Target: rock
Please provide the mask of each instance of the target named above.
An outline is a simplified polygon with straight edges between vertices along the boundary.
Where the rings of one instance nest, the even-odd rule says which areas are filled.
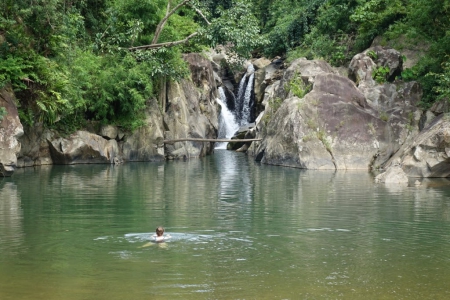
[[[192,76],[192,80],[182,80],[179,82],[171,82],[167,84],[167,96],[168,100],[167,107],[164,117],[165,130],[164,135],[166,140],[191,137],[192,138],[216,138],[218,129],[218,114],[215,100],[218,96],[217,90],[214,79],[212,66],[210,62],[202,56],[198,54],[188,54],[183,57],[188,62]],[[165,145],[165,154],[168,159],[199,157],[212,153],[214,145],[212,142],[197,142],[187,141],[170,144]]]
[[[19,142],[20,142],[22,146],[20,151],[18,155],[18,167],[29,167],[37,165],[42,165],[53,164],[50,153],[49,145],[47,140],[54,140],[60,136],[54,131],[44,128],[42,123],[36,123],[33,127],[24,126],[24,135],[19,138]]]
[[[396,166],[391,168],[390,168],[385,172],[376,176],[375,180],[377,183],[394,184],[404,184],[402,185],[408,184],[408,178],[405,173],[400,166]]]
[[[448,99],[442,99],[440,100],[435,102],[429,110],[431,112],[435,114],[436,115],[438,115],[449,112],[450,111],[450,107]]]
[[[386,147],[386,142],[383,135],[385,130],[385,123],[376,117],[374,112],[367,105],[363,95],[350,80],[339,75],[328,73],[320,73],[315,76],[313,90],[302,99],[295,97],[286,99],[268,124],[265,138],[255,153],[256,157],[263,151],[262,163],[312,169],[369,169],[381,148]]]
[[[375,62],[365,53],[359,53],[354,56],[351,61],[349,65],[348,75],[350,79],[352,79],[363,92],[364,94],[364,90],[375,86],[376,84],[375,80],[372,77],[372,73],[376,66]]]
[[[423,40],[419,41],[411,39],[405,36],[406,35],[402,35],[396,38],[388,40],[380,36],[375,38],[372,43],[371,48],[378,46],[382,46],[399,49],[402,55],[406,57],[406,59],[403,63],[403,68],[411,68],[417,64],[421,57],[428,51],[429,47],[429,43]]]
[[[248,144],[244,144],[243,146],[236,150],[236,152],[247,152],[248,148],[249,148]]]
[[[357,85],[360,90],[367,96],[371,91],[370,89],[379,84],[372,78],[376,68],[387,67],[388,69],[385,80],[391,82],[398,76],[400,75],[403,69],[401,53],[394,49],[376,46],[354,56],[349,65],[349,76]]]
[[[107,139],[116,139],[118,136],[118,131],[119,131],[117,126],[107,125],[103,125],[105,126],[101,126],[100,133],[101,136]]]
[[[394,167],[397,161],[401,161],[401,165],[403,170],[408,177],[426,178],[439,177],[445,178],[450,176],[450,119],[444,115],[439,115],[428,127],[423,130],[413,139],[404,144],[390,160],[386,164],[387,169]]]
[[[291,64],[286,70],[283,76],[283,81],[287,83],[297,75],[300,75],[305,82],[309,84],[313,84],[316,76],[321,74],[334,73],[333,68],[326,62],[322,60],[308,60],[305,58],[301,58],[294,60]]]
[[[271,61],[266,58],[262,57],[262,58],[257,59],[252,62],[252,63],[255,67],[258,71],[258,69],[262,69],[266,67],[271,64]]]
[[[264,97],[264,93],[266,86],[265,80],[266,74],[266,73],[265,69],[258,69],[255,73],[254,88],[253,88],[255,95],[255,104],[261,106],[262,108],[262,104]]]
[[[49,142],[51,156],[54,164],[79,164],[102,163],[114,163],[114,159],[119,155],[119,148],[116,140],[107,140],[99,136],[86,131],[78,131],[66,138],[60,138],[50,141]]]
[[[164,161],[164,145],[163,143],[164,137],[163,116],[161,112],[158,108],[158,103],[149,101],[146,107],[144,125],[133,132],[120,132],[119,135],[120,140],[119,145],[121,152],[121,156],[124,161]],[[115,162],[116,164],[122,162]]]
[[[9,86],[0,89],[0,176],[11,176],[14,172],[17,165],[17,155],[20,151],[21,146],[17,139],[23,135],[23,128],[20,122],[16,105],[15,106],[14,94],[11,87]]]

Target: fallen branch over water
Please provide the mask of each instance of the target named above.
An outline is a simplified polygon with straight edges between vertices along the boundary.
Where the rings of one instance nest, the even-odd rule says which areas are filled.
[[[188,141],[205,142],[248,142],[259,141],[263,140],[261,138],[257,139],[212,139],[192,138],[182,138],[180,139],[166,140],[162,141],[166,144],[172,144],[176,142]]]

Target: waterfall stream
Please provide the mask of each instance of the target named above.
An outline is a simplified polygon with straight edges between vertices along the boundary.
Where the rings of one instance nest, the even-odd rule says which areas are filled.
[[[251,121],[251,112],[253,104],[252,97],[254,78],[254,66],[250,64],[247,69],[247,71],[242,78],[239,85],[236,97],[233,99],[227,99],[226,94],[223,87],[219,87],[219,97],[217,101],[221,107],[221,111],[219,117],[219,128],[218,137],[219,139],[224,138],[230,139],[238,131],[240,127],[248,125]],[[227,143],[217,143],[215,149],[226,149]],[[235,101],[233,107],[229,107],[227,104],[231,100]]]
[[[232,111],[230,111],[226,105],[227,101],[225,93],[222,87],[219,87],[219,92],[220,98],[217,99],[217,101],[221,107],[221,110],[219,118],[219,127],[218,138],[221,139],[225,138],[230,139],[239,128],[237,121],[236,123],[236,118]],[[215,149],[226,149],[227,143],[224,142],[216,144]]]

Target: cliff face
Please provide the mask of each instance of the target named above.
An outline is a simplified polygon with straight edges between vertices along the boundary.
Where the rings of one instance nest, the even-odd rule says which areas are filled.
[[[423,94],[418,83],[397,81],[395,76],[402,71],[402,58],[398,51],[377,46],[369,49],[355,56],[346,71],[333,69],[325,61],[300,59],[295,61],[277,77],[260,79],[256,86],[266,86],[263,101],[264,109],[257,119],[254,135],[263,141],[251,145],[247,152],[263,163],[308,169],[333,169],[337,170],[360,169],[390,169],[401,170],[405,176],[396,177],[450,177],[450,147],[449,118],[443,114],[442,105],[436,105],[431,111],[423,111],[417,106]]]
[[[0,176],[11,176],[13,173],[17,163],[17,159],[16,155],[20,150],[20,144],[17,139],[23,134],[23,128],[20,122],[14,99],[14,93],[10,87],[6,87],[0,90],[0,164]]]
[[[260,112],[251,136],[262,140],[249,146],[247,153],[262,163],[308,169],[333,169],[338,170],[395,168],[398,179],[401,171],[408,177],[448,177],[450,173],[450,147],[449,118],[444,115],[444,105],[436,105],[431,111],[422,111],[417,105],[421,98],[421,89],[417,83],[397,81],[394,76],[403,70],[400,52],[376,46],[355,56],[347,70],[333,68],[324,61],[297,59],[287,69],[279,59],[272,62],[262,59],[253,62],[259,76],[255,76],[256,104]],[[188,138],[215,139],[218,131],[217,86],[226,84],[226,80],[219,75],[224,73],[217,63],[212,62],[198,54],[188,54],[183,58],[188,62],[191,72],[191,78],[177,82],[163,82],[159,99],[149,99],[146,111],[145,125],[133,132],[125,132],[113,126],[93,126],[64,138],[57,132],[39,127],[25,128],[25,134],[17,140],[24,133],[18,118],[11,91],[4,89],[1,94],[0,107],[5,107],[7,112],[1,123],[0,158],[0,171],[3,176],[11,175],[16,165],[20,167],[47,164],[104,163],[120,163],[128,161],[158,161],[168,159],[184,159],[204,156],[213,152],[214,143],[189,141],[164,144],[165,140]]]
[[[2,89],[0,96],[0,108],[5,107],[6,114],[0,123],[0,176],[10,176],[16,167],[23,167],[48,164],[109,163],[120,163],[128,161],[160,161],[166,159],[180,159],[205,156],[213,151],[214,143],[182,142],[165,145],[163,141],[168,139],[189,138],[216,138],[218,129],[218,117],[216,101],[217,89],[211,62],[198,54],[188,54],[183,58],[188,62],[191,73],[191,78],[176,82],[164,82],[159,100],[149,98],[145,112],[146,117],[143,126],[133,132],[123,131],[113,126],[102,126],[94,124],[88,128],[76,132],[68,136],[63,136],[55,131],[44,128],[39,124],[31,128],[25,128],[25,135],[17,113],[17,108],[13,100],[14,94],[10,89]]]

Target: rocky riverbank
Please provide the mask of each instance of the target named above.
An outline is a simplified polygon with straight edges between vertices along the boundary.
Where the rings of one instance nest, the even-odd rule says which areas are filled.
[[[300,58],[287,65],[280,59],[268,60],[264,58],[251,61],[255,68],[254,98],[256,115],[255,127],[245,134],[246,138],[262,139],[239,149],[265,164],[320,170],[326,169],[345,170],[353,169],[386,170],[393,168],[405,176],[381,176],[378,181],[384,181],[388,178],[447,177],[450,173],[449,157],[450,153],[450,125],[445,103],[438,103],[426,112],[417,106],[421,98],[421,87],[415,82],[404,82],[398,79],[403,67],[402,54],[394,49],[375,46],[355,56],[347,68],[333,68],[325,61]],[[129,161],[152,161],[201,157],[213,153],[214,142],[185,141],[164,145],[163,140],[186,138],[198,138],[211,139],[217,138],[219,107],[216,102],[219,85],[231,91],[244,70],[231,76],[229,70],[224,69],[222,62],[225,57],[221,55],[211,55],[209,59],[199,54],[189,54],[184,57],[191,71],[191,78],[177,82],[166,82],[157,99],[148,99],[145,125],[134,132],[128,132],[114,126],[92,123],[90,127],[67,136],[45,128],[38,124],[34,127],[22,129],[14,102],[14,94],[6,87],[1,92],[0,107],[6,107],[6,115],[0,123],[0,168],[2,176],[10,176],[15,168],[48,164],[103,163],[118,164]]]

